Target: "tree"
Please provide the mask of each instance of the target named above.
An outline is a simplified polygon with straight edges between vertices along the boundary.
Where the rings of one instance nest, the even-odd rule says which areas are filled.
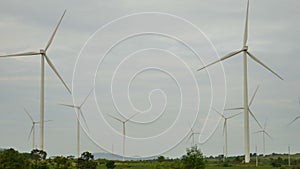
[[[116,166],[114,161],[107,161],[106,165],[107,169],[114,169]]]
[[[47,155],[47,153],[46,152],[42,150],[35,149],[31,151],[31,159],[37,161],[45,160]]]
[[[46,152],[42,150],[35,149],[33,150],[32,150],[30,154],[31,158],[31,159],[35,161],[35,164],[32,164],[32,168],[35,169],[47,169],[50,167],[46,164],[48,163],[42,162],[41,161],[46,159],[47,155],[47,153]]]
[[[165,161],[165,157],[163,156],[159,156],[157,159],[158,162],[162,162]]]
[[[4,150],[4,151],[0,153],[0,169],[25,169],[29,168],[29,160],[24,157],[26,156],[24,156],[17,151],[13,149],[7,149],[9,150]]]
[[[81,159],[86,160],[84,161],[94,160],[94,156],[89,152],[85,152],[81,154]]]
[[[183,165],[184,168],[187,169],[205,169],[205,164],[203,159],[203,155],[200,150],[200,149],[197,148],[197,146],[194,146],[189,149],[187,149],[187,154],[182,157]]]
[[[83,153],[82,153],[80,158],[78,158],[77,168],[78,167],[80,169],[95,169],[97,168],[97,164],[94,160],[94,156],[89,152],[85,152]]]

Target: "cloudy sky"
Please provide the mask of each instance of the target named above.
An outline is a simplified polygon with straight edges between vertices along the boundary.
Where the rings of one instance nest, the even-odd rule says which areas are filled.
[[[64,10],[67,11],[54,40],[47,53],[63,78],[73,91],[73,98],[67,91],[46,63],[45,94],[45,119],[54,121],[45,124],[45,149],[49,155],[76,155],[76,114],[74,110],[58,105],[60,103],[80,104],[91,89],[95,89],[82,109],[88,124],[80,119],[84,131],[81,135],[81,150],[95,152],[112,152],[122,154],[122,124],[108,116],[109,114],[123,120],[137,113],[126,125],[126,156],[144,156],[161,154],[173,157],[181,156],[193,141],[187,139],[191,127],[202,135],[194,135],[205,155],[217,155],[223,152],[222,118],[210,108],[214,107],[221,112],[223,108],[239,107],[243,105],[243,67],[241,54],[200,72],[195,71],[206,64],[232,51],[240,49],[242,46],[246,7],[246,0],[159,1],[91,1],[87,3],[79,1],[55,1],[43,2],[32,0],[25,3],[21,1],[0,1],[0,55],[29,51],[38,51],[44,48]],[[248,74],[249,98],[253,95],[255,88],[260,85],[251,109],[261,124],[266,123],[266,128],[272,139],[266,138],[266,153],[285,152],[290,144],[292,153],[300,152],[299,134],[300,120],[288,127],[288,123],[300,114],[298,99],[300,92],[299,66],[300,60],[297,54],[300,39],[298,18],[300,14],[298,8],[300,2],[293,0],[284,1],[250,0],[248,50],[283,77],[283,82],[251,59],[248,60]],[[11,147],[27,152],[31,150],[31,141],[27,139],[32,123],[23,110],[23,106],[28,109],[35,120],[39,121],[40,61],[39,55],[34,57],[0,58],[0,136],[0,147],[6,148]],[[243,154],[243,114],[228,121],[229,137],[229,155]],[[254,120],[250,119],[251,152],[254,152],[256,144],[262,154],[262,135],[253,133],[260,129]],[[227,116],[240,112],[229,111],[223,113]],[[38,143],[38,125],[36,133]]]

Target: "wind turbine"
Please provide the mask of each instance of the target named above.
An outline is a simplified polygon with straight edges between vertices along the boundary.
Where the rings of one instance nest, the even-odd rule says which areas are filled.
[[[66,12],[66,10],[65,10],[58,23],[47,44],[46,43],[46,47],[42,49],[39,50],[41,51],[35,51],[19,53],[14,54],[4,55],[0,56],[1,57],[15,57],[32,56],[41,55],[41,78],[40,101],[40,149],[43,150],[44,148],[44,98],[44,73],[44,68],[45,60],[46,60],[48,64],[66,88],[71,95],[71,91],[66,84],[62,78],[59,74],[57,70],[52,62],[49,58],[46,53],[52,43],[52,42],[60,24]]]
[[[245,23],[244,36],[243,45],[242,49],[235,51],[234,51],[215,61],[197,70],[198,71],[199,71],[208,67],[214,64],[227,59],[240,53],[243,52],[243,56],[244,76],[244,130],[245,152],[245,163],[249,163],[250,161],[250,143],[249,126],[248,97],[248,93],[247,64],[247,56],[248,56],[256,62],[282,80],[284,79],[281,77],[266,65],[251,53],[248,50],[247,42],[248,40],[248,25],[249,5],[249,0],[247,0],[246,20]]]
[[[240,113],[232,115],[232,116],[225,117],[225,116],[215,109],[214,108],[215,112],[217,112],[224,120],[223,130],[223,134],[225,137],[225,158],[229,157],[228,156],[228,134],[227,135],[228,131],[227,120],[232,118],[238,116]]]
[[[263,156],[265,156],[265,135],[267,135],[271,140],[272,138],[268,132],[266,131],[267,123],[265,120],[264,127],[254,133],[262,133],[263,141]]]
[[[259,88],[259,84],[256,88],[254,93],[251,98],[250,102],[247,107],[248,107],[248,111],[253,118],[259,126],[261,128],[263,128],[261,124],[259,122],[250,108],[253,102]],[[242,110],[245,108],[243,107],[238,107],[236,108],[228,108],[224,110]]]
[[[290,125],[300,118],[300,115],[298,115],[295,119],[291,121],[288,125]],[[299,105],[300,108],[300,97],[298,97]]]
[[[33,117],[32,117],[28,111],[24,108],[25,113],[26,113],[32,122],[32,126],[30,132],[28,136],[28,140],[30,137],[32,133],[32,149],[36,148],[35,147],[35,125],[39,123],[38,121],[34,121]],[[52,120],[47,120],[44,122],[48,122]]]
[[[124,162],[125,152],[125,144],[126,130],[126,123],[129,121],[138,114],[140,113],[136,113],[134,114],[128,118],[124,120],[122,120],[116,117],[109,114],[107,115],[110,117],[122,123],[123,131],[123,160]]]
[[[202,134],[200,132],[196,132],[192,129],[194,128],[190,128],[190,134],[187,141],[190,141],[188,140],[192,139],[192,146],[193,146],[197,145],[195,143],[195,138],[194,138],[196,134]]]
[[[79,159],[80,155],[80,117],[81,115],[86,125],[87,123],[85,119],[81,108],[82,108],[82,107],[85,103],[92,92],[94,88],[92,89],[90,91],[83,101],[80,105],[76,105],[64,104],[60,104],[60,105],[68,107],[75,108],[77,112],[77,156]]]

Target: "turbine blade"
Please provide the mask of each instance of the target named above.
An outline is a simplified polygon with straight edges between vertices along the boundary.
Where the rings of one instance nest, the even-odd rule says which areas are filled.
[[[251,115],[254,119],[261,129],[262,129],[262,126],[261,125],[255,116],[249,108],[248,111],[249,111]]]
[[[247,54],[255,61],[261,65],[272,73],[280,79],[283,80],[283,78],[276,73],[262,62],[252,54],[251,53],[247,51]]]
[[[68,104],[58,104],[60,105],[73,108],[78,108],[76,106]]]
[[[265,130],[264,133],[271,139],[272,139],[271,135],[267,132]]]
[[[226,55],[220,59],[209,64],[197,70],[198,71],[199,71],[208,67],[219,62],[227,59],[243,51],[244,50],[238,50],[240,51],[235,51],[230,53]]]
[[[24,110],[25,112],[31,120],[33,123],[34,121],[32,117],[26,109],[25,107]]]
[[[82,106],[87,100],[90,95],[94,89],[93,87],[89,92],[87,96],[86,96],[84,100],[79,107],[83,107]]]
[[[300,118],[300,116],[298,116],[293,120],[287,125],[290,125]]]
[[[1,55],[0,57],[12,57],[21,56],[25,56],[38,55],[42,53],[38,52],[22,52],[24,53],[20,53],[5,55]]]
[[[28,140],[29,140],[32,133],[33,132],[34,124],[33,124],[31,128],[30,132],[28,136]]]
[[[66,10],[65,10],[58,23],[56,27],[49,40],[45,48],[45,51],[47,51],[47,50],[51,44],[54,38],[59,26],[60,25],[63,18],[66,12]]]
[[[225,116],[214,108],[212,109],[217,113],[223,118],[225,119]]]
[[[260,86],[258,85],[250,101],[249,106],[249,108],[252,104],[258,90]]]
[[[133,118],[134,117],[140,113],[138,112],[136,113],[131,116],[126,120],[123,122],[126,122]]]
[[[263,132],[264,131],[258,130],[260,131],[253,132],[253,134],[255,134]]]
[[[247,45],[248,35],[248,23],[249,9],[249,0],[247,0],[247,4],[246,19],[245,23],[244,38],[243,45],[246,46]]]
[[[240,114],[242,114],[240,113],[242,112],[238,113],[231,116],[227,117],[227,119],[230,119],[239,115]]]
[[[80,111],[77,113],[81,113],[79,115],[81,116],[83,120],[86,127],[87,127],[87,131],[88,129],[89,131],[88,124],[82,111],[80,107],[78,110]]]
[[[107,114],[108,116],[114,119],[123,123],[123,121],[118,118],[113,116],[109,114]]]
[[[239,107],[235,108],[228,108],[224,109],[225,111],[232,110],[241,110],[245,108],[242,107]]]
[[[71,94],[71,91],[67,85],[59,74],[54,65],[51,61],[46,54],[44,56],[47,62],[54,72],[58,77],[61,81],[70,94]]]

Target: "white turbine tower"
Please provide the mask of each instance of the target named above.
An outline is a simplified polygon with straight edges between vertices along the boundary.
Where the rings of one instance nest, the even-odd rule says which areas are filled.
[[[223,133],[225,141],[225,148],[224,152],[225,150],[224,154],[225,152],[224,157],[227,158],[228,156],[228,128],[227,123],[228,125],[228,119],[230,119],[239,115],[240,113],[232,115],[232,116],[225,117],[224,115],[215,109],[213,110],[218,113],[224,120],[223,129]]]
[[[122,120],[116,117],[109,114],[107,115],[110,117],[122,123],[123,133],[123,161],[125,161],[125,145],[126,129],[126,123],[132,119],[132,118],[138,114],[140,113],[136,113],[134,114],[128,118],[124,120]]]
[[[32,122],[32,126],[30,132],[28,136],[28,138],[29,140],[32,133],[32,150],[35,149],[35,125],[39,124],[39,123],[38,121],[34,121],[33,117],[32,117],[28,111],[24,108],[25,113],[26,113]],[[52,120],[47,120],[44,122],[48,122]]]
[[[76,110],[77,114],[77,156],[79,159],[80,155],[80,116],[82,117],[86,126],[87,126],[87,123],[85,119],[81,108],[82,108],[82,107],[85,103],[92,92],[94,88],[90,90],[90,91],[81,104],[79,105],[62,104],[60,104],[60,105],[73,108]]]
[[[26,52],[14,54],[4,55],[0,56],[1,57],[21,57],[26,56],[41,55],[41,78],[40,101],[40,149],[43,150],[44,148],[44,98],[44,67],[45,61],[43,60],[46,60],[48,64],[61,81],[71,95],[71,91],[66,84],[62,78],[59,74],[57,70],[54,65],[49,58],[46,53],[50,46],[52,42],[60,24],[66,12],[66,10],[65,10],[57,25],[48,42],[46,45],[46,47],[42,49],[39,50],[41,51]]]
[[[238,50],[230,53],[226,55],[218,60],[207,65],[202,68],[198,69],[198,71],[199,71],[212,65],[221,61],[225,60],[242,52],[243,52],[243,56],[244,62],[243,60],[244,70],[244,139],[245,145],[244,149],[245,153],[245,163],[249,163],[250,161],[250,143],[249,126],[249,122],[248,103],[248,93],[247,64],[247,56],[248,56],[256,62],[271,72],[276,76],[282,80],[284,79],[280,77],[280,76],[267,66],[251,53],[248,50],[247,42],[248,38],[248,22],[249,4],[249,0],[247,2],[247,6],[246,17],[244,35],[243,46],[241,50]]]
[[[266,131],[267,123],[265,120],[264,127],[259,130],[253,133],[262,133],[263,143],[263,156],[265,156],[265,138],[266,134],[271,140],[272,138],[268,132]]]
[[[291,152],[290,150],[290,146],[288,146],[288,166],[291,166],[291,160],[290,156]]]
[[[296,121],[300,118],[300,115],[299,115],[291,121],[288,125],[290,125]],[[298,97],[299,106],[300,108],[300,97]]]

